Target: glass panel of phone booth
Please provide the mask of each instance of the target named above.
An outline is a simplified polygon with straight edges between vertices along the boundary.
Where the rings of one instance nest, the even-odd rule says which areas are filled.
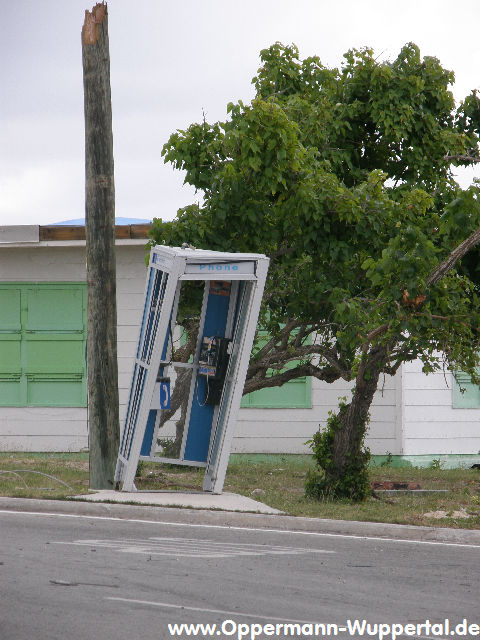
[[[172,358],[171,362],[161,361],[158,381],[142,444],[141,459],[205,466],[211,441],[212,426],[215,418],[216,408],[220,402],[229,356],[227,352],[230,339],[225,337],[230,316],[233,312],[230,306],[235,305],[237,285],[230,282],[207,281],[202,283],[194,282],[183,282],[178,294],[178,317],[183,326],[177,325],[171,333],[168,352]],[[162,384],[168,385],[170,404],[168,408],[161,405],[160,397]],[[204,291],[201,299],[199,285]]]
[[[241,282],[239,290],[234,320],[232,346],[221,399],[216,421],[211,447],[209,453],[204,488],[210,490],[216,476],[216,472],[219,462],[219,453],[222,449],[226,428],[232,407],[233,395],[233,389],[236,382],[239,366],[239,358],[242,354],[242,344],[246,325],[250,312],[254,282]],[[239,405],[243,389],[238,390],[237,404]]]
[[[219,402],[223,385],[223,378],[225,374],[225,367],[216,359],[214,364],[210,357],[215,347],[216,357],[222,350],[223,364],[225,364],[226,354],[224,350],[230,307],[234,289],[231,282],[213,281],[207,281],[202,312],[202,323],[199,343],[196,356],[198,365],[195,394],[190,404],[190,412],[184,452],[184,460],[206,464],[211,440],[212,425],[214,420],[215,409]]]
[[[136,430],[140,407],[143,397],[144,387],[151,356],[168,280],[168,274],[158,270],[151,270],[149,277],[142,323],[142,327],[137,350],[137,358],[134,370],[126,418],[120,446],[120,454],[125,460],[129,460],[134,435]]]
[[[157,377],[157,381],[140,454],[140,459],[157,461],[182,463],[183,455],[183,438],[192,388],[193,373],[195,366],[193,362],[197,348],[205,286],[204,282],[183,282],[178,284],[174,308],[166,341],[163,350]],[[179,324],[173,325],[178,317]]]
[[[172,363],[162,367],[162,375],[158,378],[141,453],[141,459],[161,459],[179,463],[181,462],[182,445],[193,373],[193,365],[176,365]]]

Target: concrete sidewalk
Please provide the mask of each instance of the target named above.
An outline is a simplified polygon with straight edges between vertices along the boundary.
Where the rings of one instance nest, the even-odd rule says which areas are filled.
[[[202,509],[269,514],[281,514],[282,512],[246,496],[225,492],[220,495],[215,495],[205,492],[165,491],[144,491],[128,492],[108,490],[100,490],[90,494],[75,496],[74,500],[93,502],[103,502],[142,505],[176,507]]]

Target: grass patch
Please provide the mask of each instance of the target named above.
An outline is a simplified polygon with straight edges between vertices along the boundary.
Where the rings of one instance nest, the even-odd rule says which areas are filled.
[[[379,494],[363,503],[317,501],[304,497],[304,482],[308,470],[314,466],[311,456],[264,456],[232,456],[223,490],[251,497],[291,515],[323,518],[476,529],[480,529],[480,471],[473,469],[412,468],[375,467],[370,470],[372,482],[417,482],[423,489],[446,489],[449,493],[427,494],[399,493],[394,496]],[[0,495],[18,497],[62,499],[74,494],[88,493],[88,454],[32,454],[2,453],[0,457]],[[202,491],[204,469],[141,462],[136,483],[137,489]],[[425,513],[443,511],[448,515],[441,519],[428,518]],[[470,517],[464,518],[452,515],[457,511]],[[53,479],[29,471],[36,471],[58,479]],[[68,484],[72,491],[57,480]]]
[[[372,497],[362,503],[357,504],[346,501],[317,501],[304,496],[304,483],[308,469],[313,468],[313,461],[306,455],[302,464],[290,464],[287,455],[278,464],[258,462],[249,465],[230,463],[224,489],[250,496],[291,515],[322,518],[397,523],[415,525],[436,525],[480,529],[480,472],[476,470],[457,470],[375,467],[370,470],[371,482],[416,482],[424,489],[436,490],[445,488],[449,493],[426,494],[398,493],[392,496],[377,492],[377,498]],[[464,511],[470,518],[449,517],[438,520],[426,517],[427,512],[444,511],[451,515],[454,511]],[[261,489],[261,493],[254,490]]]
[[[73,495],[88,493],[89,474],[88,453],[0,453],[0,495],[10,497],[64,499]]]

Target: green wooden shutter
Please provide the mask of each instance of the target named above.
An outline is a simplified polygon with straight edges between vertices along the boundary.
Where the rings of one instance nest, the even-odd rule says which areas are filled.
[[[241,406],[244,408],[311,408],[311,378],[303,377],[286,383],[280,387],[265,388],[246,395],[242,398]]]
[[[27,404],[54,406],[77,406],[83,404],[84,342],[83,290],[78,289],[54,287],[56,288],[36,288],[27,291],[26,352]]]
[[[265,388],[246,395],[242,397],[241,407],[246,408],[311,408],[311,377],[300,377],[284,384],[280,387]],[[267,332],[259,332],[260,338],[258,346],[260,348],[268,339]],[[287,369],[296,366],[297,361],[293,361],[287,365]],[[306,343],[310,343],[310,336]]]
[[[86,370],[85,361],[86,315],[85,284],[76,283],[0,285],[0,405],[9,406],[86,406]]]
[[[18,405],[21,401],[22,392],[21,367],[21,293],[19,289],[13,288],[0,289],[0,403],[7,405]]]
[[[470,376],[462,372],[457,372],[454,377],[453,396],[453,408],[480,408],[480,387],[472,382]]]

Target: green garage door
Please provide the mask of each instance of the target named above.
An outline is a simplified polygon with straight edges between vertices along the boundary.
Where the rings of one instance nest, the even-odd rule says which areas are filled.
[[[0,284],[0,406],[86,406],[86,378],[85,355],[86,325],[86,287],[83,283],[13,284]]]

